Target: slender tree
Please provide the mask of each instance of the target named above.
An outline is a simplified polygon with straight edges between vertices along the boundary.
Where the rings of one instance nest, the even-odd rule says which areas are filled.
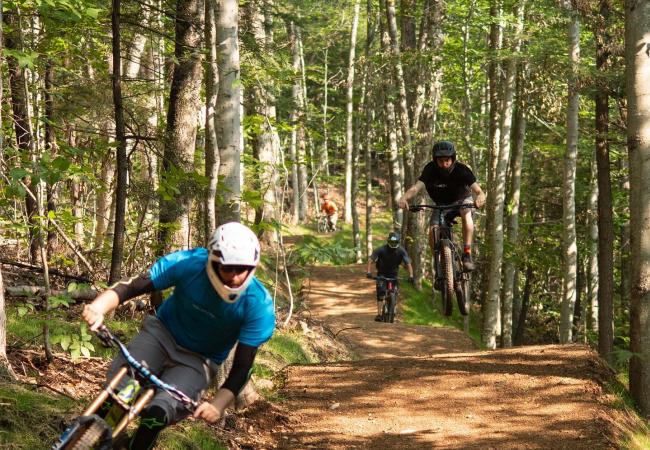
[[[205,101],[206,105],[205,120],[205,175],[208,180],[204,206],[204,231],[206,238],[211,235],[212,231],[216,229],[216,199],[219,165],[219,153],[216,129],[216,111],[217,95],[219,87],[218,82],[217,48],[216,29],[216,0],[205,0],[205,19],[204,36],[207,60],[205,66]]]
[[[125,133],[124,114],[122,101],[121,80],[121,58],[120,35],[120,10],[121,0],[112,0],[112,37],[113,59],[113,71],[112,78],[115,125],[117,146],[116,151],[117,158],[115,197],[114,203],[115,207],[115,228],[113,238],[109,283],[114,283],[121,278],[122,261],[124,252],[124,240],[127,190],[127,143]]]
[[[576,298],[577,258],[577,246],[575,208],[575,188],[578,142],[578,126],[580,101],[577,74],[580,57],[580,23],[577,9],[568,1],[564,3],[570,18],[568,31],[570,70],[568,84],[567,124],[566,151],[564,161],[563,192],[563,256],[564,260],[563,295],[560,322],[560,343],[570,343],[573,338],[573,315]]]
[[[650,170],[650,86],[648,82],[650,75],[650,59],[646,50],[650,44],[650,1],[646,0],[625,2],[626,73],[628,108],[627,139],[630,162],[630,220],[631,242],[631,291],[630,330],[631,338],[630,347],[633,355],[630,361],[629,376],[631,394],[644,416],[650,415],[650,347],[648,343],[650,339],[650,178],[648,174]]]
[[[348,62],[348,72],[346,86],[346,145],[345,168],[345,203],[344,220],[348,223],[352,222],[353,194],[352,190],[354,141],[353,133],[354,87],[355,68],[356,46],[360,7],[360,0],[355,0],[353,16],[350,35],[350,44]]]

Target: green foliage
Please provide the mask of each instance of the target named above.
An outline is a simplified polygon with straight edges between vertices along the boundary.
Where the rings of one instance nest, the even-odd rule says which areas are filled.
[[[79,327],[79,332],[70,334],[53,334],[51,340],[52,344],[59,344],[63,350],[69,353],[73,361],[78,360],[81,356],[90,357],[92,352],[95,352],[95,348],[91,341],[93,335],[89,334],[87,326],[84,324]]]
[[[226,450],[229,448],[223,443],[218,441],[215,437],[209,426],[200,421],[183,421],[165,429],[161,434],[159,442],[156,447],[162,450],[191,450],[195,449],[210,450]]]
[[[322,264],[325,263],[337,265],[351,262],[354,256],[354,249],[344,243],[312,236],[305,236],[302,241],[290,255],[290,265],[306,266],[318,263]]]

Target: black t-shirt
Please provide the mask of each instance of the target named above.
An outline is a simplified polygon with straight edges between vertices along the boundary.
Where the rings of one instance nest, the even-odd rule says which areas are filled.
[[[393,278],[397,277],[399,266],[402,262],[405,264],[410,264],[411,260],[403,247],[399,246],[395,249],[392,249],[386,244],[374,250],[370,257],[371,260],[376,262],[377,270],[378,275],[389,278]]]
[[[470,186],[477,181],[475,176],[469,167],[459,162],[455,162],[451,173],[439,168],[435,160],[428,163],[424,168],[419,178],[425,185],[428,194],[436,204],[444,205],[453,203],[468,197],[471,193]]]

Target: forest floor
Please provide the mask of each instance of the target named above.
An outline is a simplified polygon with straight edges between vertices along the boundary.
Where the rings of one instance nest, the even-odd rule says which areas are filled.
[[[589,348],[580,345],[523,347],[494,351],[482,351],[461,331],[451,328],[436,328],[398,323],[391,324],[375,322],[374,282],[363,278],[364,266],[317,267],[312,270],[306,302],[313,320],[320,321],[339,339],[345,339],[353,348],[359,360],[289,367],[281,393],[286,400],[283,406],[289,415],[288,425],[275,433],[278,448],[376,449],[397,448],[513,448],[594,449],[619,448],[622,423],[630,419],[622,410],[615,407],[616,398],[605,388],[613,374]]]

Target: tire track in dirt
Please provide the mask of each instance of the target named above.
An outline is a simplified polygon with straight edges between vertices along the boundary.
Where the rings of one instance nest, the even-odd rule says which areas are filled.
[[[398,448],[403,449],[441,448],[596,449],[616,448],[614,443],[616,411],[610,406],[612,398],[605,393],[600,383],[610,375],[590,349],[583,346],[536,346],[494,351],[480,351],[460,330],[375,322],[374,283],[363,278],[364,266],[341,267],[317,267],[312,270],[307,302],[313,318],[324,322],[339,338],[346,338],[360,360],[287,367],[283,394],[287,399],[293,431],[278,434],[279,448],[376,449]]]

